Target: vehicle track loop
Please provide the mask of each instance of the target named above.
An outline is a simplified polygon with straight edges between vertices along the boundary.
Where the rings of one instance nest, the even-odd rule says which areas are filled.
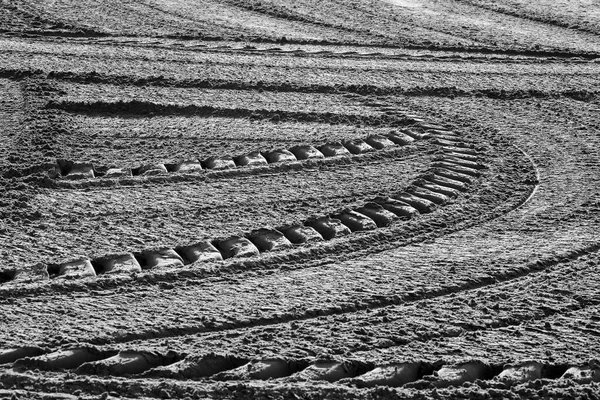
[[[449,191],[464,184],[472,184],[486,166],[480,163],[446,155],[443,150],[435,163],[433,171],[424,173],[408,190],[390,194],[390,198],[376,198],[355,210],[345,209],[326,216],[308,220],[293,226],[283,226],[268,230],[263,229],[248,233],[244,237],[236,236],[202,241],[195,245],[195,250],[191,252],[189,247],[147,249],[134,254],[126,253],[109,256],[104,255],[94,259],[83,257],[60,263],[51,263],[46,266],[47,273],[32,273],[39,270],[38,266],[15,272],[13,279],[18,276],[39,279],[67,279],[93,277],[98,275],[155,269],[178,268],[197,262],[201,259],[208,261],[254,257],[263,252],[270,252],[292,247],[292,240],[297,244],[317,238],[316,231],[325,241],[358,232],[373,230],[390,225],[393,221],[407,220],[420,214],[429,214],[458,195],[459,191],[453,192],[454,196],[449,195]],[[396,145],[391,139],[405,143],[424,138],[441,136],[450,137],[465,148],[472,148],[463,139],[439,126],[424,124],[431,132],[419,133],[409,129],[393,134],[389,137],[366,138],[376,147],[369,146],[365,141],[355,141],[342,144],[353,154],[368,153]],[[284,162],[295,156],[291,151],[264,153],[266,158],[259,153],[247,155],[244,164],[251,165],[253,160],[260,165],[281,161],[281,155],[285,155]],[[81,163],[75,173],[90,178],[92,170],[89,164]],[[313,228],[314,232],[307,234],[306,227]],[[299,230],[304,230],[303,235],[298,235]],[[426,185],[428,181],[436,184]]]

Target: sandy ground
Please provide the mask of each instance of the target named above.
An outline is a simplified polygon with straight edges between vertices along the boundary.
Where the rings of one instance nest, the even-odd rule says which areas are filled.
[[[594,5],[519,1],[451,1],[322,2],[244,1],[208,2],[204,15],[187,2],[75,2],[63,0],[41,7],[28,0],[0,5],[0,154],[0,398],[271,398],[275,399],[478,398],[598,398],[600,379],[598,324],[600,192],[597,12]],[[208,241],[225,260],[189,261],[181,248]],[[100,261],[111,254],[125,257],[141,270],[110,274]],[[288,227],[302,225],[318,227],[317,240],[291,245]],[[340,218],[336,237],[328,238],[315,218]],[[378,206],[393,196],[404,199],[403,218]],[[302,159],[287,151],[301,145],[321,149],[320,158]],[[250,238],[248,256],[230,257],[237,248],[225,239]],[[209,157],[229,158],[234,167],[220,171],[207,164]],[[200,160],[202,169],[176,172],[184,160]],[[344,155],[331,156],[323,145],[347,149]],[[107,176],[111,168],[129,171],[125,176]]]

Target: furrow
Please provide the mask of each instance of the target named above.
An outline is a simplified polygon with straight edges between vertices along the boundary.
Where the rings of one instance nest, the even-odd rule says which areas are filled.
[[[520,58],[537,58],[594,59],[600,56],[594,51],[574,49],[527,49],[474,45],[469,46],[434,44],[425,45],[417,43],[398,45],[382,43],[367,43],[349,40],[344,41],[323,39],[319,40],[289,38],[284,41],[279,39],[246,37],[241,47],[238,40],[232,42],[229,38],[216,36],[162,35],[146,36],[115,34],[107,32],[95,32],[91,30],[58,30],[26,29],[19,32],[0,28],[0,32],[10,34],[12,38],[25,38],[43,42],[61,43],[67,38],[73,43],[111,47],[124,47],[162,49],[171,49],[175,47],[189,52],[248,53],[264,54],[271,56],[293,54],[297,56],[312,56],[322,58],[360,58],[395,59],[410,56],[421,58],[424,52],[430,57],[477,58],[501,57]],[[262,47],[262,43],[271,43],[270,47]],[[362,51],[367,48],[371,51]]]
[[[457,46],[430,46],[408,45],[403,47],[380,45],[372,45],[361,43],[352,44],[328,43],[324,41],[312,44],[307,42],[294,44],[294,39],[287,43],[264,39],[263,43],[273,43],[266,47],[251,39],[241,43],[207,38],[201,39],[190,37],[141,37],[110,35],[100,35],[87,37],[83,34],[79,36],[74,35],[69,39],[74,43],[112,47],[124,47],[166,49],[178,48],[185,51],[194,52],[241,53],[267,55],[271,57],[281,55],[328,58],[332,57],[341,58],[400,59],[431,57],[439,59],[451,59],[455,61],[470,59],[508,58],[512,61],[519,61],[525,59],[555,58],[590,59],[599,57],[596,53],[590,52],[563,51],[504,49],[496,49],[473,46],[468,48]],[[36,40],[48,42],[59,42],[65,38],[39,35]]]
[[[290,92],[332,94],[347,93],[362,95],[380,95],[422,97],[485,97],[495,99],[513,100],[527,98],[558,98],[562,97],[585,101],[594,101],[598,96],[598,91],[590,89],[568,88],[557,89],[553,88],[496,88],[495,82],[491,82],[487,88],[474,88],[468,89],[455,86],[442,86],[414,87],[402,85],[346,84],[339,82],[327,84],[312,84],[307,86],[297,81],[289,82],[263,82],[255,83],[220,79],[216,78],[206,79],[186,79],[161,76],[139,76],[121,75],[114,73],[109,74],[59,70],[48,70],[43,75],[51,79],[86,84],[125,84],[140,86],[150,85],[160,87],[172,87],[206,89],[241,90],[262,90],[272,92]],[[0,77],[11,79],[19,79],[40,77],[40,71],[33,69],[22,69],[0,68]],[[87,106],[77,106],[79,112],[83,112],[88,110]]]

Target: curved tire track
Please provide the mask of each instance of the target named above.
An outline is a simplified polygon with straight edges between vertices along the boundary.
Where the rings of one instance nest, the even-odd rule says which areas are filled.
[[[298,229],[303,225],[312,229],[324,239],[331,239],[357,231],[370,230],[389,225],[397,218],[409,218],[420,213],[428,213],[450,200],[453,196],[441,192],[454,190],[453,186],[472,183],[475,178],[481,174],[480,169],[485,167],[478,163],[460,158],[442,157],[441,164],[435,165],[438,174],[443,173],[447,177],[442,177],[434,173],[425,175],[425,179],[419,179],[415,186],[388,199],[376,199],[357,211],[341,210],[328,216],[289,227],[276,228],[270,232],[250,233],[245,237],[233,237],[225,239],[201,242],[195,246],[205,247],[200,253],[220,253],[220,259],[256,256],[262,251],[268,251],[291,246],[291,241],[284,245],[278,244],[284,236],[296,243],[306,242],[306,238],[298,237]],[[188,247],[172,249],[149,249],[136,254],[120,254],[107,261],[105,256],[93,261],[88,258],[71,260],[58,264],[48,265],[45,270],[36,265],[22,271],[15,271],[14,280],[42,280],[50,276],[80,278],[92,276],[115,268],[114,263],[119,263],[115,270],[138,271],[160,267],[181,267],[185,263],[190,264],[205,258],[202,254],[190,253]],[[332,224],[345,227],[345,231],[333,230]],[[353,153],[359,153],[363,150],[349,146]],[[361,143],[367,147],[366,152],[375,150],[365,142]],[[381,141],[373,142],[374,146],[381,145]],[[246,249],[241,252],[236,250],[240,247]],[[125,257],[124,266],[120,261]],[[433,136],[441,134],[433,132]],[[449,137],[446,132],[443,137]],[[287,233],[282,235],[281,230]]]

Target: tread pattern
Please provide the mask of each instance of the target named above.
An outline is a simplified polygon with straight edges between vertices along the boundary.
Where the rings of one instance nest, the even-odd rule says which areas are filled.
[[[487,387],[505,388],[540,379],[568,379],[581,384],[591,384],[600,382],[600,364],[594,360],[576,365],[558,365],[525,360],[501,364],[491,365],[478,360],[447,364],[441,360],[434,362],[415,360],[399,360],[380,365],[349,359],[326,359],[314,361],[298,359],[270,358],[247,359],[228,354],[218,354],[214,353],[186,356],[172,352],[164,354],[140,351],[102,351],[92,347],[79,347],[50,352],[36,356],[22,356],[33,351],[29,349],[9,349],[0,354],[0,364],[10,364],[14,371],[36,369],[54,371],[70,370],[81,375],[139,376],[149,378],[189,379],[216,381],[253,380],[269,380],[276,379],[287,382],[323,381],[361,387],[387,386],[425,389],[458,386],[477,380],[486,382]],[[43,349],[37,349],[37,353],[43,353]]]
[[[206,240],[190,247],[146,249],[136,254],[128,253],[102,256],[96,259],[82,258],[70,260],[57,264],[48,264],[45,268],[37,264],[26,269],[14,271],[11,276],[5,276],[5,280],[20,282],[45,280],[55,278],[87,278],[106,273],[133,273],[151,269],[176,268],[202,260],[211,262],[232,258],[243,258],[257,256],[262,252],[268,252],[289,247],[294,243],[301,243],[317,240],[329,240],[355,232],[375,229],[389,225],[396,219],[409,219],[419,214],[428,214],[460,194],[455,188],[464,188],[478,177],[485,164],[461,158],[461,154],[448,156],[442,151],[438,157],[440,161],[434,161],[434,172],[427,172],[405,191],[393,194],[388,198],[376,198],[356,210],[341,210],[328,216],[306,221],[302,224],[276,228],[272,230],[259,230],[248,233],[245,237],[237,236],[221,239]],[[465,142],[457,135],[440,126],[423,124],[424,133],[409,129],[384,137],[371,136],[366,139],[342,144],[349,153],[360,154],[409,143],[416,139],[444,137],[452,139],[458,150],[467,149],[469,157],[478,154],[473,145]],[[278,150],[264,153],[251,153],[236,160],[238,166],[264,165],[268,163],[287,162],[296,159],[294,152],[300,154],[297,148],[291,151]],[[92,179],[94,175],[93,165],[84,163],[72,164],[68,177],[72,174],[81,179]],[[148,167],[146,174],[162,174],[168,172],[164,165]],[[312,232],[306,233],[307,226],[313,228]],[[315,149],[309,149],[311,154],[315,154]],[[325,150],[332,145],[324,145]]]

